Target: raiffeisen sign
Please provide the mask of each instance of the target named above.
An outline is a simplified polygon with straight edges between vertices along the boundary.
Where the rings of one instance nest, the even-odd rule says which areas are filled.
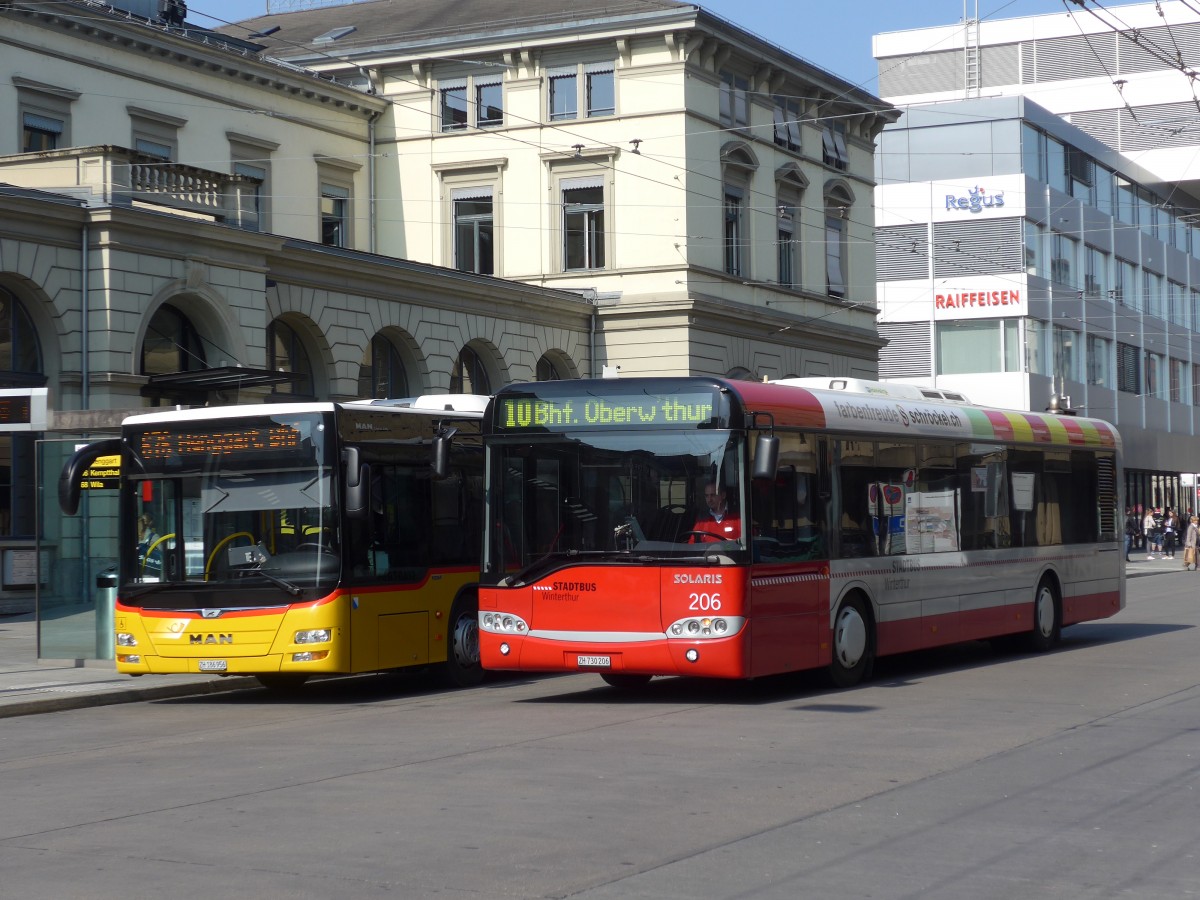
[[[987,188],[977,185],[964,194],[945,193],[945,209],[949,211],[961,211],[974,214],[980,213],[986,209],[1000,208],[1004,206],[1004,190],[989,192]]]
[[[1027,285],[1023,276],[988,277],[948,279],[935,285],[932,296],[933,318],[937,320],[951,320],[1018,317],[1028,314]]]

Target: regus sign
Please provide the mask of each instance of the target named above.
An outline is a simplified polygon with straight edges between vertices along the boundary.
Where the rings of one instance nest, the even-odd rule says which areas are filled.
[[[968,211],[972,213],[978,213],[987,208],[998,208],[1004,206],[1004,192],[1000,191],[990,194],[981,186],[977,186],[968,192],[966,196],[947,194],[945,196],[946,209]]]

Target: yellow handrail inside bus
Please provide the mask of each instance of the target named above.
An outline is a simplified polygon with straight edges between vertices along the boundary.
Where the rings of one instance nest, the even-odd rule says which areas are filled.
[[[205,581],[209,581],[210,575],[211,567],[219,552],[228,544],[240,537],[244,537],[248,539],[251,545],[255,543],[253,534],[247,532],[239,532],[230,535],[219,541],[210,555],[206,563],[205,570]]]

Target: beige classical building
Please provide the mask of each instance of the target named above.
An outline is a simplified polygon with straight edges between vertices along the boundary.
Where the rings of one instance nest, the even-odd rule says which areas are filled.
[[[223,30],[264,46],[261,54],[359,85],[389,104],[373,131],[373,217],[381,251],[459,269],[582,292],[598,301],[603,361],[627,373],[736,373],[753,377],[834,373],[873,377],[877,369],[874,291],[872,163],[875,136],[897,113],[836,77],[692,4],[663,0],[611,0],[595,8],[556,0],[378,0],[265,16]]]

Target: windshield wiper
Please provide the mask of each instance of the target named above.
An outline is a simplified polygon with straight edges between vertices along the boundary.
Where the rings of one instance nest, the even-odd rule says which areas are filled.
[[[269,573],[260,568],[256,568],[247,570],[247,574],[259,575],[284,590],[292,596],[298,596],[302,593],[302,589],[298,586],[294,584]]]

